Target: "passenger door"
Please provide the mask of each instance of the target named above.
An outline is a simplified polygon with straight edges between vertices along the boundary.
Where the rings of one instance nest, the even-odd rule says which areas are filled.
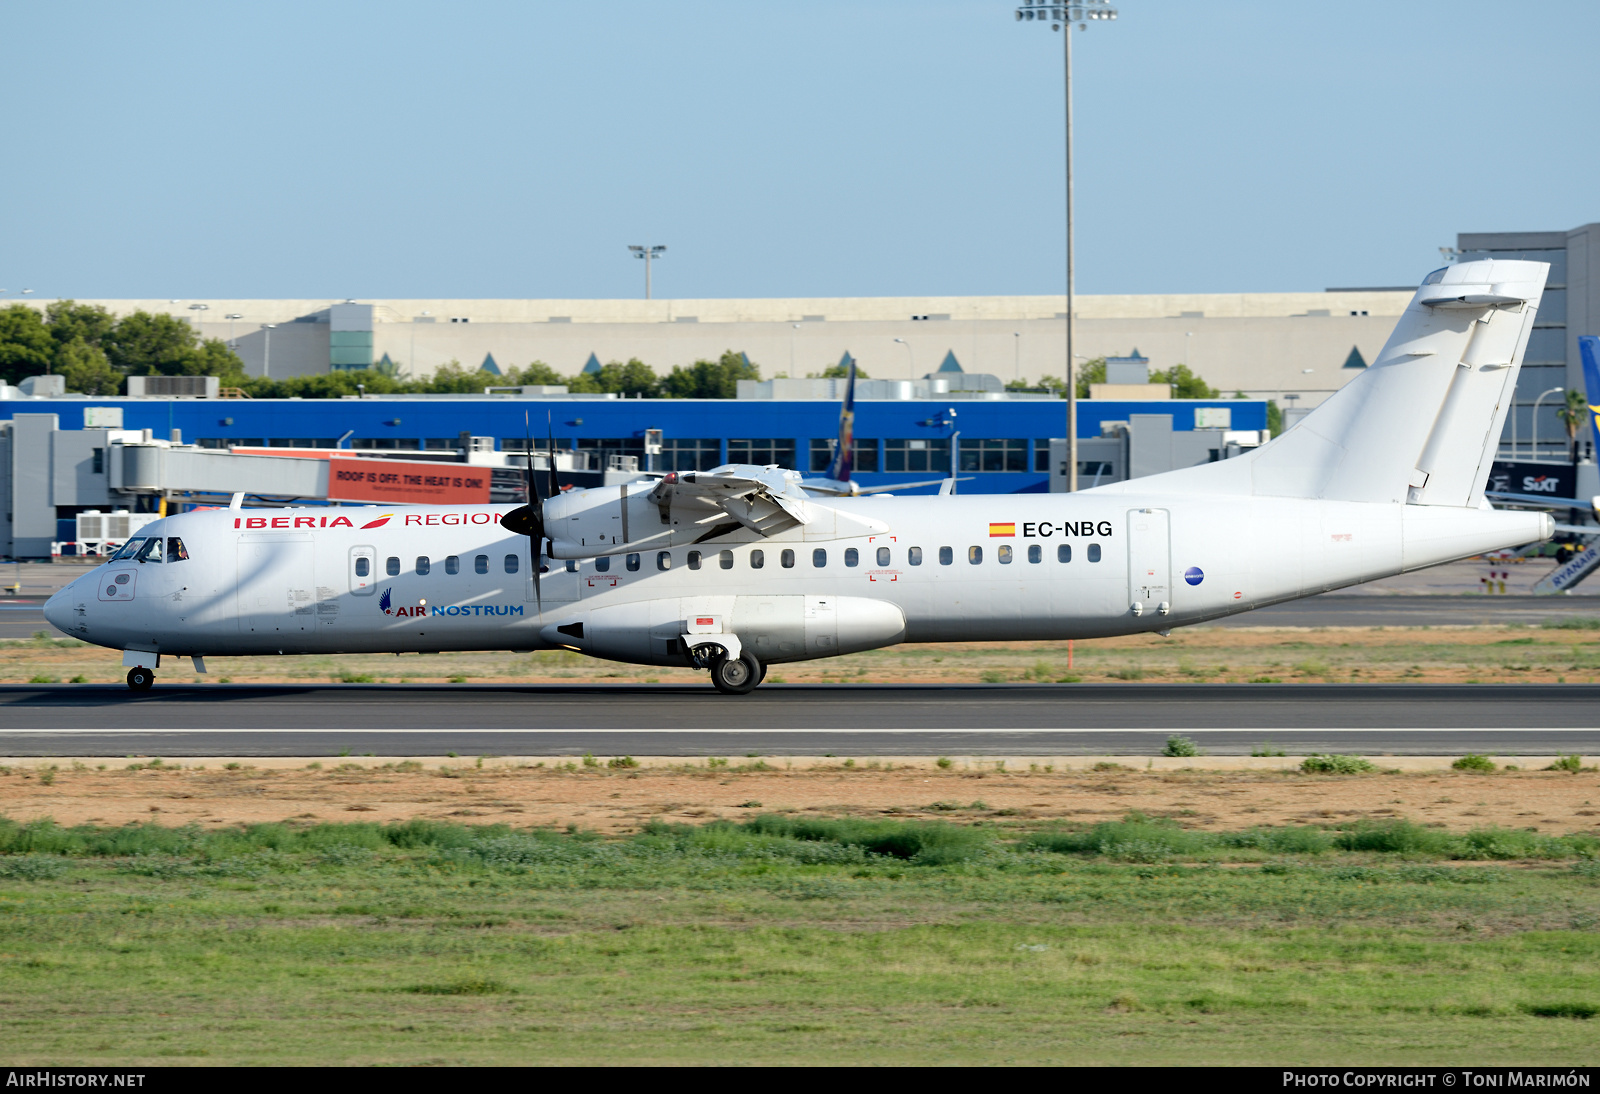
[[[1137,509],[1128,512],[1130,610],[1136,615],[1157,614],[1166,615],[1170,610],[1170,547],[1169,512],[1163,509]]]

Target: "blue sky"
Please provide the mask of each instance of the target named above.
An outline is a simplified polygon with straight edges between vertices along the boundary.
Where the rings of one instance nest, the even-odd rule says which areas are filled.
[[[666,243],[655,277],[657,297],[732,297],[1043,293],[1063,290],[1061,35],[1014,20],[1006,2],[601,3],[56,3],[8,5],[1,81],[7,154],[0,166],[0,287],[46,296],[187,298],[621,297],[642,295],[642,271],[626,244]],[[1600,218],[1592,44],[1600,31],[1600,5],[1577,1],[1330,4],[1125,0],[1120,19],[1074,37],[1080,293],[1279,291],[1414,283],[1461,230],[1562,229]]]

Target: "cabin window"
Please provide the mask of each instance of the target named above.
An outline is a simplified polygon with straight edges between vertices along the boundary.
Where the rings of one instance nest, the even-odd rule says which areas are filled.
[[[626,569],[631,572],[635,572],[639,570],[641,565],[641,557],[639,553],[628,553],[625,558]]]
[[[425,576],[429,574],[431,570],[431,564],[429,556],[418,556],[415,563],[416,569],[416,573],[420,576]]]
[[[953,549],[948,546],[943,546],[939,548],[939,561],[940,565],[951,565],[953,562]]]
[[[969,563],[974,565],[981,564],[983,560],[983,548],[980,546],[970,546],[968,552],[968,557]]]
[[[1072,549],[1070,545],[1064,543],[1057,546],[1057,559],[1059,563],[1070,563],[1072,559]]]
[[[780,553],[780,565],[784,568],[793,568],[795,565],[795,554],[793,550],[785,549]]]
[[[1102,554],[1101,545],[1097,543],[1090,543],[1087,549],[1087,560],[1091,563],[1097,563],[1101,560]]]
[[[824,568],[827,564],[827,551],[821,547],[813,550],[812,560],[814,568]]]
[[[1042,549],[1040,545],[1036,544],[1029,545],[1027,554],[1029,562],[1036,564],[1042,562]]]
[[[1002,544],[997,549],[997,555],[998,561],[1002,564],[1010,564],[1013,560],[1013,548],[1009,545]]]
[[[386,573],[390,576],[397,576],[400,572],[400,559],[395,556],[391,556],[386,559]]]
[[[519,557],[515,554],[508,554],[504,556],[504,571],[508,574],[514,574],[518,572],[519,566]]]
[[[136,556],[136,561],[158,563],[163,562],[163,542],[161,537],[157,536],[148,539],[143,547]]]
[[[595,567],[596,571],[601,573],[608,572],[611,564],[611,560],[609,556],[600,556],[595,559]]]
[[[859,551],[855,548],[847,548],[844,553],[844,564],[848,567],[855,567],[859,565]]]
[[[656,563],[659,571],[665,571],[670,570],[672,563],[671,555],[670,551],[660,551],[657,555]]]
[[[732,569],[734,562],[734,556],[732,550],[724,550],[719,553],[719,565],[721,569],[726,570]]]
[[[567,560],[565,564],[565,571],[571,573],[577,573],[579,569],[579,565],[577,560]]]
[[[364,556],[356,557],[355,564],[355,573],[357,577],[368,577],[371,570],[370,560]]]
[[[689,551],[687,557],[687,565],[690,570],[700,570],[702,562],[702,554],[698,551]]]
[[[180,537],[169,537],[167,543],[167,562],[188,561],[189,555]]]
[[[489,573],[489,559],[487,555],[480,554],[474,557],[474,570],[476,574],[485,575]]]
[[[752,569],[760,569],[764,567],[764,551],[760,549],[752,549],[750,556],[750,565]]]
[[[880,567],[888,567],[891,563],[891,552],[889,548],[885,547],[878,547],[876,553],[876,564]]]
[[[909,565],[914,566],[921,566],[923,559],[923,553],[921,547],[909,547],[907,558]]]
[[[451,555],[445,558],[444,563],[445,573],[448,575],[457,575],[460,571],[460,563],[459,556]]]
[[[123,560],[133,557],[145,542],[146,537],[136,537],[131,539],[118,551],[112,557],[112,561]]]

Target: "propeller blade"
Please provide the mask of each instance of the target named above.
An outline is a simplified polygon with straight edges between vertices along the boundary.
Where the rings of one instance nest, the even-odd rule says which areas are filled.
[[[515,534],[527,536],[531,541],[530,558],[537,605],[542,613],[542,598],[540,586],[541,556],[545,533],[543,501],[539,494],[537,478],[535,471],[531,438],[531,426],[525,411],[526,475],[528,503],[507,513],[501,519],[501,526]]]
[[[553,437],[553,426],[548,410],[547,413],[547,448],[549,456],[549,466],[548,495],[553,498],[561,492],[557,474],[556,459]]]

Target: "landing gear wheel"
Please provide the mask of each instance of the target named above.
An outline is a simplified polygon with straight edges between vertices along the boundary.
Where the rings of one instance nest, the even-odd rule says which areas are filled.
[[[724,694],[746,694],[756,687],[764,674],[763,667],[753,654],[746,652],[736,659],[724,657],[714,662],[711,667],[711,680],[716,689]]]
[[[144,667],[135,667],[130,670],[126,677],[129,688],[135,691],[149,691],[153,685],[155,678],[152,670]]]

